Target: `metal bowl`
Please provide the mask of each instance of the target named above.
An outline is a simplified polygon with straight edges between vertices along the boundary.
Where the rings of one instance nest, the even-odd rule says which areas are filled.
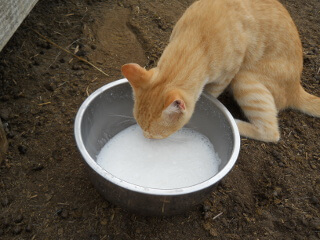
[[[106,171],[96,163],[96,157],[106,142],[119,132],[135,123],[134,118],[124,121],[123,116],[132,116],[133,108],[133,103],[132,88],[126,79],[121,79],[106,85],[97,90],[86,99],[81,106],[76,116],[74,129],[76,142],[79,150],[89,170],[89,176],[93,184],[100,193],[103,196],[109,201],[123,208],[140,214],[149,215],[173,215],[187,210],[192,206],[200,203],[213,191],[217,184],[233,167],[237,159],[240,147],[240,138],[237,126],[233,118],[226,108],[215,98],[207,94],[203,93],[197,103],[195,111],[192,118],[186,127],[190,127],[207,136],[212,143],[221,160],[218,173],[209,179],[189,187],[170,189],[161,189],[149,188],[132,184],[124,181]]]

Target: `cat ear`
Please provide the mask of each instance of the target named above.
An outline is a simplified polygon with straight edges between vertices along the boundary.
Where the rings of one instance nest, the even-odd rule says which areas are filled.
[[[172,91],[167,98],[166,102],[165,103],[165,108],[164,113],[169,116],[171,117],[174,116],[178,117],[179,116],[186,111],[186,105],[181,95],[176,91]]]
[[[127,78],[131,85],[135,88],[143,87],[149,80],[151,78],[152,72],[147,70],[143,68],[139,65],[134,63],[129,63],[131,64],[127,64],[123,65],[121,70],[123,75]]]

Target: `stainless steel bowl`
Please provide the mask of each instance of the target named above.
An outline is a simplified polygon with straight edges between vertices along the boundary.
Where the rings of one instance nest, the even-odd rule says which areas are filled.
[[[111,174],[99,166],[96,162],[96,157],[106,142],[119,132],[135,123],[133,118],[124,118],[124,116],[132,116],[133,104],[132,89],[126,79],[121,79],[106,85],[97,90],[86,99],[81,106],[76,116],[74,129],[76,142],[79,150],[89,169],[89,176],[93,184],[100,193],[109,201],[125,209],[138,213],[148,215],[172,215],[185,211],[194,205],[200,203],[213,191],[217,184],[233,167],[237,159],[240,147],[240,138],[237,126],[233,118],[226,108],[216,99],[207,94],[203,93],[197,103],[195,111],[192,118],[186,127],[190,127],[207,136],[212,143],[221,160],[219,171],[216,175],[205,181],[189,187],[178,188],[174,189],[162,189],[148,188],[132,184],[124,181]]]

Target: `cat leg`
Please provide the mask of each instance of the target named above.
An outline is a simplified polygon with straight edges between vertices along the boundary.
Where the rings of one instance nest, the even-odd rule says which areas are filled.
[[[271,92],[262,84],[258,81],[259,75],[252,73],[239,73],[231,83],[231,87],[235,99],[243,111],[249,122],[238,120],[236,122],[241,135],[247,137],[258,140],[268,142],[277,142],[280,138],[279,127],[278,129],[277,109]]]
[[[216,98],[226,89],[229,84],[231,80],[227,80],[229,81],[225,81],[216,83],[217,82],[210,83],[205,86],[205,91],[210,94]]]

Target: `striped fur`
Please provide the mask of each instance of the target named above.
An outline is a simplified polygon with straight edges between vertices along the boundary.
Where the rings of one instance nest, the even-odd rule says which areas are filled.
[[[200,0],[191,5],[179,20],[174,28],[168,45],[165,49],[156,67],[148,71],[136,64],[127,64],[122,67],[122,72],[132,85],[135,97],[134,114],[137,121],[144,131],[146,137],[155,138],[165,138],[185,125],[192,116],[196,102],[203,88],[217,98],[229,85],[233,93],[234,97],[250,122],[237,121],[241,135],[266,142],[277,142],[280,137],[277,116],[278,111],[289,107],[297,109],[316,117],[320,117],[320,98],[306,93],[301,86],[300,80],[303,62],[301,41],[295,25],[286,9],[276,0]]]

